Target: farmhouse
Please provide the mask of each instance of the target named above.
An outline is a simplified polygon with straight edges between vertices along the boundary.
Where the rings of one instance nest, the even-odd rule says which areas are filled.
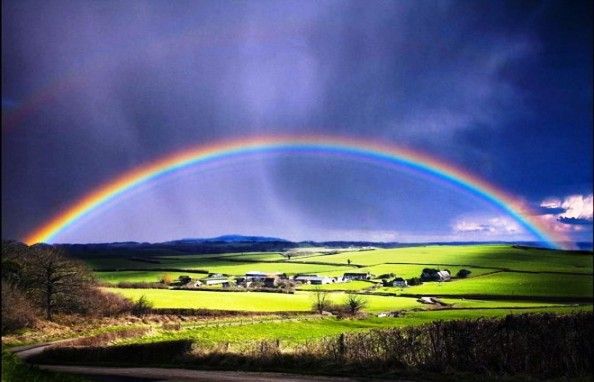
[[[445,270],[441,270],[441,271],[437,269],[425,268],[422,272],[420,277],[422,281],[449,281],[451,278],[449,271]]]
[[[245,280],[248,282],[264,282],[268,278],[287,279],[287,278],[286,274],[282,273],[268,273],[256,271],[250,271],[245,274]]]
[[[251,272],[247,272],[245,276],[245,280],[246,282],[263,281],[268,277],[268,274],[263,272],[255,271],[249,271]]]
[[[400,277],[396,277],[393,281],[392,283],[394,287],[407,287],[408,285],[406,280]]]
[[[369,272],[363,273],[351,272],[344,273],[343,280],[369,280],[372,278],[370,273]]]
[[[278,286],[280,278],[278,276],[274,276],[272,277],[267,277],[263,280],[265,288],[266,287],[274,287]]]
[[[299,275],[293,279],[297,282],[314,285],[321,285],[328,284],[336,281],[335,280],[335,279],[327,276],[309,275]]]
[[[439,280],[437,281],[449,281],[451,278],[451,276],[449,272],[444,270],[442,271],[437,272],[438,278]]]
[[[206,286],[217,285],[229,286],[229,280],[227,277],[220,275],[214,275],[202,280],[202,281]]]

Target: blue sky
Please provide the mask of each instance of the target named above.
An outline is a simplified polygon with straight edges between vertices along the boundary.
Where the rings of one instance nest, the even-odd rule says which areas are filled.
[[[2,7],[2,237],[19,239],[94,188],[129,169],[185,147],[241,137],[289,134],[327,134],[389,142],[437,156],[482,178],[534,206],[546,223],[576,240],[592,240],[592,4],[586,1],[545,1],[503,2],[469,1],[334,1],[316,2],[258,1],[86,2],[88,1],[3,1]],[[413,173],[338,158],[298,156],[259,156],[245,161],[230,161],[211,168],[196,168],[142,188],[100,209],[55,239],[66,243],[126,240],[153,241],[237,233],[320,240],[351,239],[411,241],[452,240],[532,240],[512,219],[486,202],[435,179]]]

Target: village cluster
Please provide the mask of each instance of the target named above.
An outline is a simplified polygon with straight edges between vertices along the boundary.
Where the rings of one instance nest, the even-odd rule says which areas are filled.
[[[180,276],[177,285],[189,288],[196,288],[214,286],[246,288],[291,288],[297,285],[323,285],[335,283],[345,283],[353,281],[371,281],[377,279],[383,286],[406,287],[420,283],[430,281],[437,281],[441,282],[451,280],[451,273],[447,270],[442,270],[426,268],[421,272],[420,277],[407,280],[394,274],[382,275],[377,278],[369,272],[347,272],[340,276],[335,277],[323,275],[311,274],[300,274],[292,276],[282,273],[269,273],[257,271],[253,271],[247,272],[244,276],[234,277],[222,274],[211,274],[207,277],[195,280],[186,275]]]

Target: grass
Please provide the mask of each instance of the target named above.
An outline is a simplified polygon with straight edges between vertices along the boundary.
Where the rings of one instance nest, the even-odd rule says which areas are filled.
[[[118,293],[135,301],[143,295],[154,304],[154,308],[182,308],[249,311],[273,312],[282,311],[310,311],[314,300],[313,292],[299,291],[292,294],[253,292],[195,291],[156,289],[133,289],[107,288],[111,291]],[[368,305],[367,310],[374,312],[416,308],[422,306],[414,298],[367,295]],[[330,293],[328,299],[336,303],[343,303],[346,294],[340,292]]]
[[[331,318],[324,318],[275,322],[263,321],[248,321],[233,325],[219,325],[188,327],[178,331],[170,330],[155,330],[151,334],[139,338],[122,340],[117,343],[146,343],[184,339],[189,339],[205,346],[211,346],[222,343],[235,344],[240,344],[251,341],[272,340],[281,340],[286,347],[294,344],[350,332],[366,331],[366,330],[420,325],[437,320],[452,320],[465,318],[472,319],[484,317],[501,317],[511,313],[542,312],[569,313],[577,311],[592,311],[592,305],[583,307],[543,307],[536,309],[509,308],[499,309],[417,311],[407,313],[403,316],[392,318],[341,319]]]
[[[403,293],[446,295],[477,295],[510,296],[559,297],[570,298],[592,298],[593,277],[585,275],[541,274],[527,274],[502,272],[480,277],[450,281],[441,283],[437,282],[427,282],[422,285],[405,288]],[[399,288],[380,288],[384,291],[395,291]]]
[[[302,261],[318,261],[339,264],[347,264],[348,258],[355,264],[370,266],[389,263],[448,264],[446,265],[475,266],[491,268],[503,268],[524,271],[551,272],[570,272],[592,274],[593,260],[592,254],[577,253],[566,251],[553,251],[547,250],[514,248],[508,245],[484,245],[452,246],[444,245],[442,246],[430,246],[408,247],[359,252],[348,252],[332,255],[324,255],[306,258]]]
[[[36,367],[25,363],[12,353],[6,351],[2,351],[2,382],[21,382],[25,381],[30,382],[83,382],[88,380],[82,377],[73,375],[40,370]]]
[[[471,297],[489,300],[490,295],[499,300],[515,300],[521,298],[528,301],[533,297],[538,301],[561,299],[581,301],[592,298],[592,255],[573,252],[515,248],[508,245],[493,245],[441,246],[426,246],[351,252],[303,257],[296,256],[290,261],[275,262],[284,258],[278,253],[234,253],[201,255],[195,254],[167,256],[159,255],[160,264],[143,263],[124,259],[103,260],[102,266],[112,268],[126,264],[135,266],[138,271],[96,272],[98,278],[105,282],[134,281],[157,282],[165,272],[176,278],[183,274],[189,274],[193,278],[201,278],[205,275],[178,272],[155,271],[154,268],[200,269],[215,273],[220,273],[238,276],[250,271],[281,272],[289,274],[314,273],[335,276],[352,270],[368,271],[376,275],[392,273],[407,278],[419,276],[424,267],[448,269],[454,274],[462,267],[473,271],[467,279],[456,279],[446,283],[427,283],[407,288],[381,287],[373,291],[378,294],[382,293]],[[270,293],[215,292],[202,291],[136,290],[115,290],[124,295],[135,299],[145,294],[157,308],[193,308],[256,311],[307,311],[311,308],[312,298],[307,292],[316,286],[300,285],[296,294],[290,295]],[[376,295],[369,298],[369,311],[379,311],[418,307],[413,299],[394,300],[390,297]],[[373,285],[367,282],[354,282],[323,285],[322,289],[333,292],[331,297],[342,301],[341,291],[362,291]],[[362,268],[355,268],[354,264],[366,266]],[[346,264],[350,258],[352,266]],[[477,303],[476,308],[485,305]]]
[[[188,275],[194,278],[202,278],[208,276],[205,274],[199,274],[183,272],[150,271],[115,271],[113,272],[94,272],[97,279],[103,282],[110,283],[116,283],[124,281],[133,282],[159,282],[165,274],[172,275],[173,280],[177,280],[180,275]]]

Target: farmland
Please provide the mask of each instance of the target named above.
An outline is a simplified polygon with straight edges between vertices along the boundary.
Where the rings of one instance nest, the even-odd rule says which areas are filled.
[[[316,354],[316,346],[344,335],[372,335],[378,330],[414,328],[436,321],[500,318],[510,314],[545,312],[563,314],[592,311],[592,253],[519,248],[503,245],[470,245],[466,246],[425,246],[387,249],[345,250],[311,250],[291,253],[291,258],[282,252],[258,252],[207,254],[158,251],[142,257],[137,253],[128,256],[96,255],[85,259],[104,292],[116,293],[136,303],[147,300],[150,308],[143,313],[107,318],[80,324],[77,328],[56,330],[50,337],[29,330],[2,340],[9,345],[25,344],[70,337],[75,333],[98,338],[89,342],[104,345],[116,352],[119,346],[153,346],[180,341],[193,344],[194,356],[205,356],[208,361],[263,351],[269,343],[283,355],[298,354],[303,348]],[[425,278],[419,285],[395,286],[389,281],[401,277],[417,284],[425,269],[448,270],[451,280],[435,281]],[[252,286],[242,281],[248,272],[259,272],[266,277],[273,275],[284,282],[265,287],[263,280]],[[325,281],[321,286],[297,282],[293,277],[305,274]],[[349,310],[348,300],[357,298],[360,304],[355,312]],[[342,277],[346,273],[365,275],[363,280],[352,280]],[[205,283],[218,278],[226,280],[226,285]],[[315,306],[320,297],[324,299],[323,312]],[[110,333],[105,343],[99,338],[106,330]],[[460,270],[470,271],[465,277],[456,276]]]
[[[547,310],[571,309],[571,304],[580,303],[579,309],[591,309],[592,291],[592,254],[520,248],[502,245],[474,245],[470,246],[429,246],[328,253],[310,251],[290,258],[279,252],[264,252],[209,254],[184,254],[175,253],[170,256],[163,252],[143,262],[127,258],[94,258],[89,264],[99,270],[95,274],[108,291],[115,292],[135,301],[143,297],[149,300],[155,309],[204,309],[252,312],[310,312],[318,289],[328,292],[327,301],[335,305],[343,305],[349,293],[360,293],[365,302],[364,311],[373,315],[383,312],[408,311],[412,316],[398,320],[379,319],[382,325],[413,323],[412,317],[423,317],[425,310],[429,315],[427,319],[445,319],[449,317],[475,317],[509,312],[518,309],[542,309]],[[250,271],[273,273],[284,273],[290,276],[306,273],[337,277],[346,272],[369,272],[372,280],[362,281],[339,282],[322,285],[297,284],[294,293],[267,293],[215,286],[204,289],[180,290],[176,288],[158,289],[118,288],[116,284],[124,281],[156,283],[166,275],[174,280],[185,274],[195,280],[204,279],[209,274],[223,274],[230,278],[243,276]],[[448,269],[454,277],[461,268],[471,271],[467,278],[454,278],[447,282],[429,282],[404,288],[383,285],[379,277],[418,277],[424,268]],[[440,297],[445,306],[426,305],[416,301],[421,296]],[[328,333],[332,334],[342,326],[331,325]],[[273,326],[266,326],[264,332],[274,335]],[[313,336],[314,330],[304,330],[305,336]],[[327,322],[319,325],[327,327]]]

